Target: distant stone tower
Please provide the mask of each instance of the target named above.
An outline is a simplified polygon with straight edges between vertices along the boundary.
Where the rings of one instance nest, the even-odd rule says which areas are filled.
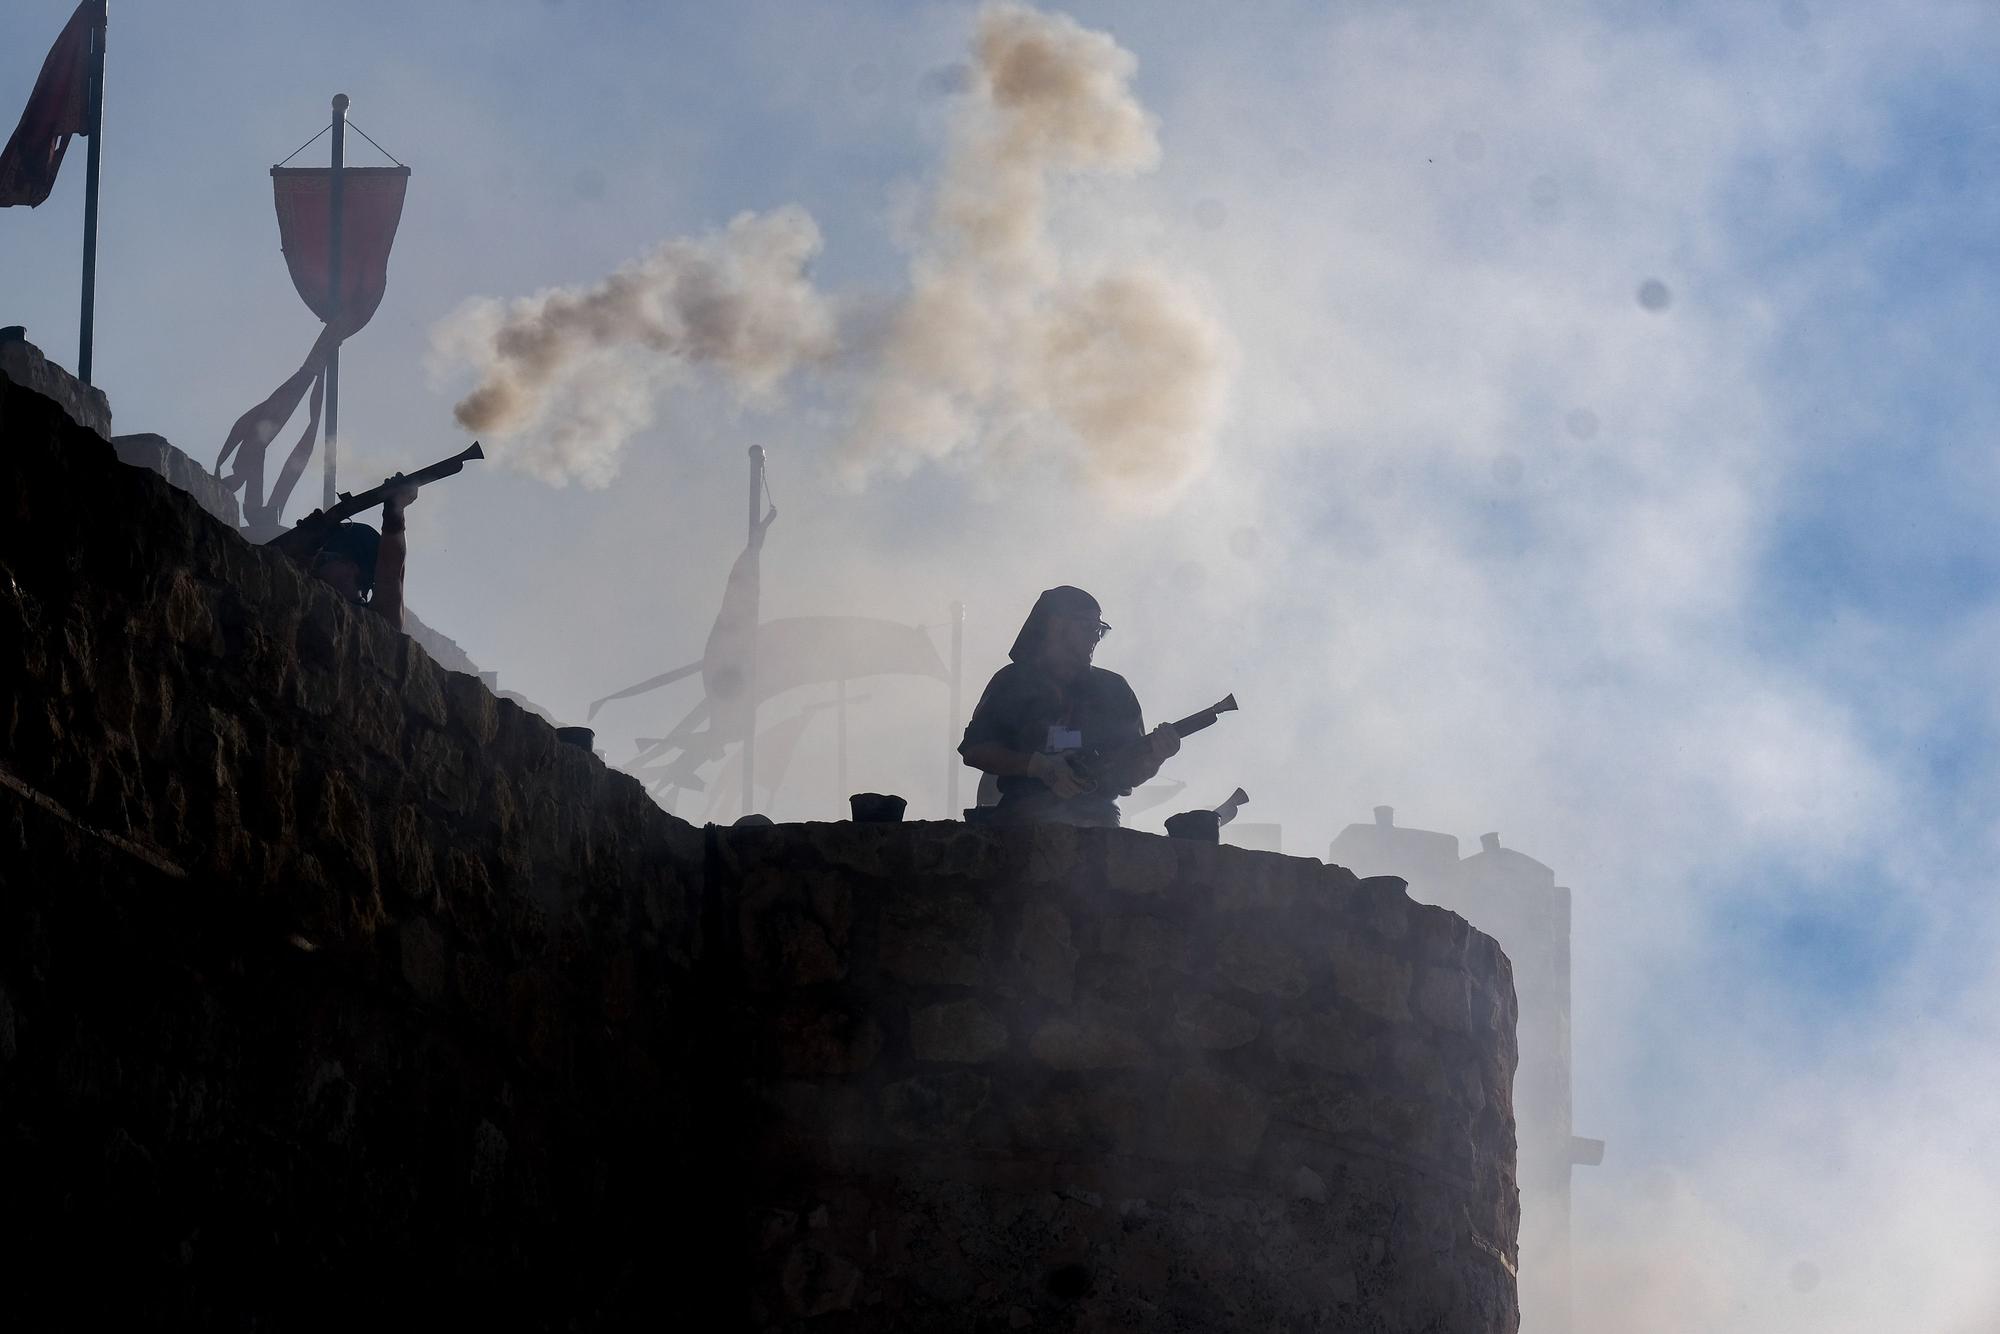
[[[1411,898],[1452,910],[1498,941],[1513,963],[1519,1010],[1519,1065],[1514,1089],[1522,1208],[1520,1295],[1523,1334],[1570,1334],[1570,1173],[1572,1166],[1601,1162],[1602,1142],[1573,1137],[1571,1062],[1571,890],[1557,885],[1551,868],[1522,853],[1501,847],[1498,833],[1483,834],[1481,851],[1461,859],[1455,835],[1394,826],[1393,807],[1377,806],[1373,824],[1349,824],[1330,845],[1330,860],[1363,876],[1394,874],[1408,879]]]

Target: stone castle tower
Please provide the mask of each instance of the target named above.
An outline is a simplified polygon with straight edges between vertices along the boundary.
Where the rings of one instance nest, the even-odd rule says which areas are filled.
[[[636,782],[240,534],[48,398],[0,374],[0,630],[16,648],[0,655],[0,1159],[10,1311],[24,1326],[657,1328],[858,1331],[1081,1329],[1444,1331],[1507,1334],[1516,1329],[1515,998],[1511,965],[1491,936],[1379,879],[1299,858],[1120,831],[912,824],[697,828],[658,808]]]

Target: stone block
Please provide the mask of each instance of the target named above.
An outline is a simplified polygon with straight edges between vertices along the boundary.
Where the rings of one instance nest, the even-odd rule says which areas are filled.
[[[780,1287],[787,1309],[795,1316],[810,1318],[853,1309],[861,1285],[862,1271],[852,1261],[813,1245],[800,1242],[788,1252],[780,1275]]]
[[[1064,1070],[1128,1069],[1144,1067],[1153,1061],[1154,1053],[1150,1045],[1138,1036],[1097,1016],[1065,1016],[1046,1021],[1031,1039],[1030,1052],[1036,1059],[1054,1068]]]
[[[1468,1035],[1473,1032],[1470,980],[1462,971],[1425,963],[1417,971],[1414,997],[1418,1013],[1427,1021],[1451,1032]]]
[[[1178,880],[1179,871],[1174,840],[1130,831],[1115,831],[1118,836],[1109,846],[1106,867],[1106,881],[1113,890],[1132,895],[1161,895]]]
[[[1261,923],[1254,927],[1239,928],[1224,936],[1217,949],[1216,970],[1224,979],[1245,990],[1268,996],[1295,998],[1304,994],[1309,984],[1305,959],[1293,945],[1271,934],[1272,925]]]
[[[446,996],[452,970],[449,947],[437,929],[428,919],[419,918],[404,924],[398,933],[401,972],[404,980],[420,1000],[434,1005]]]
[[[867,1096],[859,1089],[845,1085],[803,1080],[761,1082],[753,1091],[761,1114],[775,1123],[780,1140],[796,1145],[816,1143],[857,1144],[869,1140],[871,1123]]]
[[[975,879],[993,878],[999,873],[1001,864],[1001,831],[951,822],[926,822],[908,827],[914,835],[910,850],[912,875]]]
[[[1098,927],[1099,950],[1104,953],[1120,957],[1146,968],[1181,968],[1185,966],[1188,947],[1187,929],[1176,921],[1149,914],[1113,915],[1101,920]]]
[[[111,442],[120,461],[149,471],[165,479],[169,484],[191,496],[202,509],[232,529],[240,525],[240,509],[236,494],[215,475],[156,433],[137,433],[112,437]]]
[[[852,924],[852,891],[846,881],[824,871],[808,871],[803,894],[798,876],[761,866],[746,876],[738,916],[747,980],[753,989],[791,988],[838,980],[848,975],[848,949]]]
[[[1273,1093],[1272,1108],[1275,1115],[1304,1127],[1331,1135],[1343,1135],[1369,1131],[1371,1107],[1366,1094],[1352,1082],[1330,1078],[1303,1080],[1278,1086]]]
[[[1273,1047],[1278,1057],[1331,1072],[1361,1074],[1371,1068],[1375,1055],[1374,1043],[1353,1019],[1340,1012],[1288,1013],[1274,1021],[1272,1032]]]
[[[890,878],[899,868],[904,856],[905,833],[902,824],[863,824],[843,821],[836,823],[810,823],[799,827],[806,847],[814,859],[825,865],[876,879]]]
[[[981,1001],[968,999],[925,1006],[911,1012],[910,1029],[913,1054],[922,1061],[974,1063],[990,1060],[1005,1050],[1009,1039],[1007,1026]]]
[[[1204,992],[1182,993],[1175,998],[1174,1037],[1182,1046],[1196,1050],[1228,1050],[1253,1042],[1261,1030],[1261,1020],[1246,1010]]]
[[[451,726],[461,732],[476,747],[486,747],[498,734],[498,701],[477,677],[453,671],[445,677],[447,713]]]
[[[1066,1006],[1072,1000],[1078,952],[1072,945],[1072,927],[1068,914],[1049,902],[1034,902],[1023,910],[1014,950],[1015,967],[1033,993]]]
[[[1231,848],[1223,865],[1224,876],[1216,888],[1215,901],[1219,912],[1251,914],[1265,921],[1294,919],[1303,903],[1319,896],[1316,887],[1309,887],[1309,878],[1317,878],[1318,863],[1273,853]]]
[[[1028,827],[1028,876],[1036,884],[1055,884],[1067,886],[1076,874],[1080,856],[1080,833],[1075,827],[1047,822],[1035,822]]]
[[[49,360],[37,345],[22,338],[0,339],[0,376],[55,403],[71,421],[107,441],[111,438],[112,414],[108,400],[101,389],[85,384],[63,367]]]
[[[1151,1110],[1143,1090],[1131,1077],[1100,1072],[1087,1080],[1048,1085],[1022,1099],[1010,1113],[1008,1126],[1016,1148],[1023,1151],[1053,1150],[1104,1153],[1133,1151]]]
[[[1473,931],[1464,918],[1448,910],[1427,905],[1414,905],[1411,917],[1412,934],[1419,957],[1449,966],[1463,966]]]
[[[970,1132],[974,1120],[987,1105],[992,1083],[985,1075],[965,1069],[923,1073],[885,1086],[880,1099],[883,1125],[898,1139],[913,1142],[963,1144]]]
[[[439,845],[435,837],[439,831],[427,824],[418,808],[404,804],[388,817],[386,871],[389,887],[420,906],[427,908],[434,906],[437,890],[433,848]]]
[[[883,902],[879,933],[879,961],[883,971],[908,983],[973,985],[986,979],[992,934],[992,917],[984,904],[963,891],[944,891],[933,894],[895,893]]]
[[[226,649],[217,614],[217,591],[203,583],[190,570],[175,570],[167,577],[163,594],[163,609],[166,631],[181,651],[203,658],[220,658]]]
[[[1129,1022],[1150,1018],[1153,1008],[1153,994],[1148,971],[1127,959],[1100,954],[1088,956],[1080,961],[1077,973],[1077,989],[1086,1002],[1104,1011],[1119,1015]]]
[[[1212,1069],[1198,1067],[1178,1072],[1169,1083],[1162,1122],[1161,1157],[1185,1163],[1210,1163],[1236,1170],[1246,1170],[1257,1158],[1271,1110],[1264,1093]]]
[[[1396,1033],[1386,1044],[1388,1067],[1396,1082],[1396,1086],[1442,1104],[1457,1102],[1459,1095],[1452,1076],[1452,1066],[1459,1053],[1458,1045],[1439,1041],[1436,1037],[1413,1031]],[[1473,1106],[1482,1105],[1484,1093]]]
[[[880,1053],[884,1041],[880,1028],[872,1018],[836,1004],[818,1005],[800,1001],[783,1009],[771,1018],[769,1028],[773,1046],[772,1062],[777,1072],[789,1076],[849,1075],[870,1068]]]
[[[1332,937],[1332,959],[1335,988],[1341,997],[1362,1011],[1390,1023],[1405,1023],[1410,1021],[1409,996],[1412,985],[1412,967],[1408,961],[1386,953],[1363,938],[1344,933]]]

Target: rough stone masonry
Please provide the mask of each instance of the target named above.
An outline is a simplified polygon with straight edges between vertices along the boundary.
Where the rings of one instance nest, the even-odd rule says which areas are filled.
[[[1511,1331],[1515,1328],[1514,995],[1506,957],[1455,916],[1320,863],[1113,830],[824,825],[702,831],[660,811],[633,782],[240,537],[39,395],[0,378],[0,635],[0,801],[0,1281],[26,1324],[278,1329],[426,1320],[562,1329]]]

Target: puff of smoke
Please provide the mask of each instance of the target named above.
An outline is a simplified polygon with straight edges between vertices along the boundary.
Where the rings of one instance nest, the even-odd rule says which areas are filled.
[[[807,273],[822,244],[819,229],[804,210],[789,205],[766,214],[743,213],[718,234],[669,240],[594,285],[550,289],[503,306],[492,299],[473,300],[446,318],[433,333],[433,355],[445,365],[471,364],[479,383],[454,409],[461,426],[498,444],[495,457],[550,482],[603,486],[615,475],[624,442],[651,422],[653,401],[663,382],[685,365],[720,369],[745,399],[765,398],[797,367],[829,357],[837,342],[834,316]]]
[[[1006,458],[1056,447],[1089,479],[1157,492],[1170,490],[1205,462],[1226,395],[1229,342],[1220,326],[1182,282],[1156,265],[1131,265],[1086,277],[1066,266],[1050,238],[1051,186],[1059,176],[1086,173],[1129,175],[1154,169],[1161,156],[1152,118],[1131,91],[1137,60],[1106,34],[1085,29],[1067,17],[1003,2],[981,10],[971,81],[953,128],[951,151],[930,217],[915,241],[910,293],[891,321],[843,458],[853,476],[883,465],[900,470],[962,451]]]

